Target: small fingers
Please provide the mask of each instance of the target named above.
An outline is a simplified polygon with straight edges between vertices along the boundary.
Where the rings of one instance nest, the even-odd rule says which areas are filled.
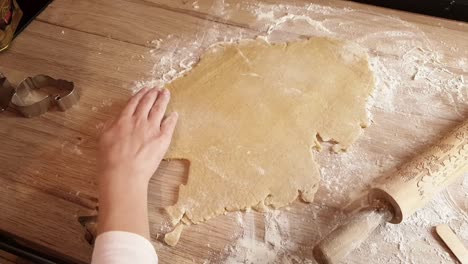
[[[161,125],[161,136],[164,138],[169,142],[166,143],[170,143],[171,139],[175,129],[178,119],[178,113],[176,112],[172,112],[168,117],[164,119]]]
[[[141,118],[146,120],[148,117],[150,111],[158,97],[159,91],[159,89],[153,88],[153,89],[146,93],[140,101],[135,110],[134,116]]]
[[[170,94],[169,90],[165,89],[163,89],[160,93],[156,101],[152,107],[149,114],[149,119],[151,123],[156,124],[160,126],[168,105],[170,98]]]
[[[127,104],[123,110],[121,114],[121,116],[130,116],[134,114],[135,110],[139,103],[142,97],[147,93],[149,89],[147,88],[143,88],[130,99]]]

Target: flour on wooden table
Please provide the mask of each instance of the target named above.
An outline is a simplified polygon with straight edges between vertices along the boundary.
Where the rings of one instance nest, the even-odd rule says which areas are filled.
[[[234,245],[229,246],[226,250],[228,253],[228,257],[222,262],[225,264],[251,263],[260,264],[279,263],[283,264],[288,263],[313,263],[311,259],[302,258],[293,254],[291,256],[290,252],[295,252],[297,246],[293,243],[291,243],[289,238],[290,224],[287,215],[277,210],[265,213],[265,232],[263,241],[259,241],[255,239],[255,235],[249,230],[244,227],[244,232],[236,242]],[[244,225],[242,221],[240,225]]]
[[[358,45],[369,54],[369,63],[375,74],[376,88],[368,109],[375,122],[347,152],[339,155],[324,150],[315,156],[321,167],[322,181],[316,201],[310,205],[300,205],[311,214],[311,219],[292,219],[288,212],[269,212],[264,215],[265,236],[258,241],[245,224],[248,213],[236,213],[235,220],[243,231],[236,235],[238,241],[226,247],[225,255],[221,256],[225,263],[313,263],[310,253],[313,245],[344,218],[338,208],[344,208],[353,200],[363,196],[374,180],[391,171],[418,150],[420,146],[437,138],[438,129],[424,126],[424,117],[434,117],[452,120],[461,119],[466,108],[468,93],[468,59],[465,52],[456,58],[447,58],[440,50],[440,45],[449,45],[445,43],[432,43],[418,27],[395,17],[373,14],[370,21],[345,20],[344,15],[355,16],[357,11],[349,8],[335,8],[313,4],[303,6],[258,4],[245,3],[234,7],[256,18],[249,30],[205,21],[205,27],[190,40],[174,35],[152,41],[155,49],[149,54],[155,63],[150,78],[136,82],[133,88],[134,93],[144,87],[162,87],[190,70],[204,50],[219,42],[234,42],[244,39],[262,38],[272,43],[297,40],[304,37],[323,36],[348,40]],[[447,222],[462,240],[468,243],[468,174],[464,180],[435,197],[426,208],[421,209],[400,225],[388,224],[380,228],[353,255],[347,263],[363,263],[370,259],[377,263],[418,263],[422,258],[431,263],[452,263],[453,259],[434,237],[430,230],[435,226]],[[380,131],[372,129],[381,123],[382,113],[389,113],[400,116],[410,133],[425,129],[427,134],[414,137],[398,130],[394,131],[393,138],[379,142],[385,145],[398,144],[397,137],[405,137],[412,144],[400,145],[401,153],[385,153],[385,149],[369,152],[374,143],[373,136]],[[297,225],[306,225],[316,231],[318,236],[300,244],[292,234]],[[227,20],[232,14],[232,7],[219,0],[211,8],[210,13]],[[333,222],[317,223],[317,216],[331,212],[337,215]],[[374,22],[392,25],[393,30],[383,30],[375,26]],[[199,9],[198,1],[192,1],[193,10]],[[349,54],[341,54],[351,61],[353,56]],[[463,51],[464,47],[451,47],[451,49]],[[393,254],[382,254],[382,252],[398,252]]]

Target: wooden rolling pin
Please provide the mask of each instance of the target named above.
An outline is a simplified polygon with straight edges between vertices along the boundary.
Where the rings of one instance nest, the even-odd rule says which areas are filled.
[[[347,223],[334,230],[317,245],[313,251],[315,259],[320,263],[338,263],[361,244],[378,226],[386,222],[397,224],[401,222],[415,211],[424,206],[437,193],[445,188],[456,179],[467,171],[468,167],[468,120],[457,127],[449,134],[441,139],[439,143],[426,150],[423,154],[402,166],[397,172],[384,178],[377,187],[370,190],[368,196],[370,206],[357,214]]]

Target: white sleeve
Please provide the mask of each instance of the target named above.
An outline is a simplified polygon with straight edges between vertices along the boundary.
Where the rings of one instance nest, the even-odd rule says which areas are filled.
[[[158,264],[158,258],[155,249],[149,240],[139,235],[134,233],[119,231],[111,231],[100,234],[96,239],[91,264],[133,264],[137,263],[142,264]]]

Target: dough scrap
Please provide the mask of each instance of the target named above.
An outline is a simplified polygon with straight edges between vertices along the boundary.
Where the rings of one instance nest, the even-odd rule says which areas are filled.
[[[304,41],[271,45],[262,40],[245,41],[235,44],[221,44],[213,47],[202,56],[199,62],[189,73],[167,85],[172,94],[169,111],[178,111],[180,118],[167,159],[186,159],[190,161],[188,184],[180,186],[178,200],[175,205],[166,208],[174,224],[197,224],[228,211],[283,207],[299,197],[306,202],[312,202],[320,180],[320,171],[311,151],[313,147],[320,148],[319,139],[334,142],[336,150],[346,150],[370,123],[366,108],[366,102],[374,89],[374,79],[367,60],[367,54],[349,43],[325,38],[314,38]]]
[[[166,244],[172,247],[176,245],[177,244],[179,240],[184,227],[184,226],[185,225],[181,224],[177,226],[176,225],[175,229],[165,235],[164,240]]]

